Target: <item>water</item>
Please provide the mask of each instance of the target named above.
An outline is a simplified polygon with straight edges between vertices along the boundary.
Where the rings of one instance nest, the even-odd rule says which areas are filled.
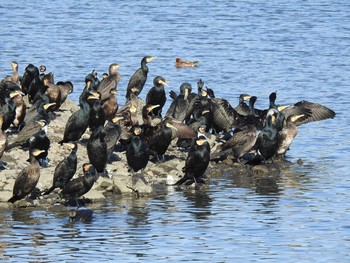
[[[155,76],[161,75],[171,82],[171,89],[177,90],[181,83],[189,82],[195,87],[197,80],[202,77],[207,86],[214,89],[218,97],[224,97],[236,106],[240,92],[258,96],[257,108],[266,108],[268,96],[272,91],[277,91],[277,103],[294,103],[303,99],[320,103],[333,109],[337,114],[335,119],[301,126],[297,137],[287,156],[293,164],[279,174],[260,178],[253,178],[228,172],[212,179],[208,189],[198,192],[170,190],[162,196],[136,199],[127,197],[110,196],[105,203],[89,205],[94,211],[94,220],[90,223],[68,224],[67,209],[60,207],[1,211],[1,223],[0,254],[4,262],[82,262],[99,260],[129,262],[179,261],[220,262],[348,262],[350,254],[349,192],[350,186],[348,156],[350,149],[348,106],[350,101],[348,96],[350,79],[350,3],[344,0],[334,1],[202,1],[196,3],[192,1],[127,1],[56,1],[0,1],[0,76],[10,74],[9,61],[17,60],[21,74],[27,64],[46,65],[48,70],[55,73],[55,80],[71,80],[76,91],[69,97],[76,102],[84,84],[85,75],[95,69],[101,76],[112,62],[122,64],[118,100],[123,105],[127,82],[145,55],[158,56],[150,65],[149,78],[141,97],[145,96]],[[176,56],[200,61],[200,67],[193,69],[175,69],[174,64]],[[304,161],[303,165],[295,164],[299,157]]]

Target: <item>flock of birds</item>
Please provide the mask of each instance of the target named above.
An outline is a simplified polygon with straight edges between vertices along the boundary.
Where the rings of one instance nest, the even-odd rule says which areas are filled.
[[[52,187],[41,194],[48,194],[59,187],[61,196],[67,196],[76,201],[78,206],[77,199],[89,191],[99,176],[108,176],[106,167],[117,144],[120,151],[125,151],[128,165],[133,176],[144,169],[152,158],[156,162],[166,162],[165,153],[174,139],[179,150],[187,152],[187,156],[183,170],[184,176],[173,185],[204,183],[203,176],[210,161],[217,162],[228,158],[248,167],[263,163],[272,162],[277,159],[283,159],[297,133],[297,127],[303,124],[335,117],[335,112],[321,104],[305,101],[301,101],[291,105],[276,105],[276,91],[269,95],[269,107],[263,110],[255,108],[256,96],[241,95],[237,106],[233,107],[228,100],[216,97],[214,91],[206,86],[202,80],[198,81],[196,91],[192,90],[191,84],[186,82],[181,85],[179,93],[170,91],[171,104],[168,109],[164,109],[167,97],[164,87],[168,85],[166,79],[161,76],[154,77],[152,88],[147,91],[146,99],[142,100],[139,96],[145,86],[149,69],[147,65],[156,57],[146,56],[141,59],[141,67],[130,77],[125,96],[127,101],[121,108],[115,96],[120,78],[119,64],[110,64],[108,73],[104,73],[100,80],[95,69],[85,77],[85,87],[79,96],[79,109],[68,118],[60,144],[67,144],[71,149],[71,153],[59,162],[54,172]],[[3,77],[0,83],[0,159],[4,152],[20,146],[24,149],[29,149],[29,163],[18,175],[13,188],[13,195],[8,201],[13,203],[29,195],[38,183],[41,168],[48,165],[47,157],[50,141],[46,134],[46,130],[69,94],[73,92],[73,84],[69,81],[54,82],[53,73],[46,73],[45,66],[37,67],[31,64],[26,67],[23,76],[18,76],[18,63],[12,62],[13,75]],[[77,168],[77,148],[81,143],[82,136],[89,129],[91,133],[86,146],[88,159],[83,166],[83,176],[73,178]],[[177,57],[175,67],[194,67],[198,65],[197,61],[183,61]],[[222,145],[213,152],[207,139],[213,137]],[[8,138],[8,133],[17,133],[11,142]],[[29,100],[26,106],[25,97]]]

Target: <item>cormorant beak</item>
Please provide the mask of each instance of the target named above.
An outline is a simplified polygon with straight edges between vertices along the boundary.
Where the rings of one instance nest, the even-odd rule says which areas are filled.
[[[201,95],[204,97],[207,97],[207,91],[202,89],[201,91]]]
[[[200,133],[204,133],[205,131],[205,127],[199,127],[199,131]]]
[[[134,134],[137,136],[141,134],[141,128],[135,128],[134,130]]]
[[[210,112],[210,110],[204,110],[203,112],[202,110],[202,115],[203,115]]]
[[[67,145],[72,151],[75,147],[75,144],[71,143],[68,143]]]
[[[87,99],[98,99],[96,100],[100,99],[100,94],[96,92],[90,92],[91,95],[87,97],[89,98]]]
[[[118,92],[116,89],[112,89],[111,92],[111,94],[115,95],[119,93]]]
[[[85,163],[83,166],[83,170],[84,172],[88,172],[90,168],[92,165],[92,164]]]
[[[243,97],[244,102],[245,101],[251,98],[251,96],[250,95],[246,95],[244,96]]]
[[[164,80],[160,80],[159,83],[164,85],[168,87],[169,87],[169,85],[167,81],[166,80],[162,81]]]
[[[158,107],[160,107],[159,103],[158,105],[152,105],[148,107],[148,112],[149,112]]]
[[[202,145],[207,141],[205,139],[200,139],[196,141],[196,144],[198,145]]]
[[[130,89],[132,90],[131,91],[134,93],[139,91],[139,89],[135,87],[134,87]]]
[[[272,123],[274,123],[276,120],[276,116],[274,115],[272,115],[271,118]]]
[[[86,83],[86,87],[89,88],[91,84],[91,81],[89,79]]]
[[[153,56],[149,57],[146,59],[147,63],[153,61],[156,57],[157,56],[151,57]]]
[[[10,98],[12,99],[16,96],[22,94],[22,92],[18,91],[14,91],[10,93]]]
[[[137,110],[136,106],[132,104],[129,109],[131,113],[135,113]]]
[[[172,123],[168,122],[166,123],[166,127],[171,128],[175,130],[177,130],[177,129]]]
[[[37,156],[42,153],[46,151],[45,150],[33,149],[32,149],[31,153],[33,156]]]
[[[43,106],[46,111],[49,107],[50,107],[54,105],[56,105],[56,103],[54,102],[52,103],[47,103],[43,105],[45,106]]]
[[[185,88],[185,93],[184,98],[186,101],[189,94],[189,89],[187,88]]]
[[[43,127],[47,124],[46,123],[45,121],[36,121],[36,123],[37,123],[42,127]]]
[[[121,120],[125,118],[121,116],[117,116],[113,118],[112,121],[113,123],[117,123]]]

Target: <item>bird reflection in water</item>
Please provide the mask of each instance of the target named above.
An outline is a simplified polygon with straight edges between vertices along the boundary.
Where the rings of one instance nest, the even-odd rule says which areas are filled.
[[[93,210],[85,208],[82,208],[78,209],[73,209],[69,210],[69,222],[71,223],[75,222],[90,223],[93,221]]]
[[[192,208],[188,210],[188,211],[193,214],[196,219],[201,220],[206,220],[211,214],[212,199],[208,193],[207,191],[183,191],[183,194],[186,199],[193,205],[189,206]]]

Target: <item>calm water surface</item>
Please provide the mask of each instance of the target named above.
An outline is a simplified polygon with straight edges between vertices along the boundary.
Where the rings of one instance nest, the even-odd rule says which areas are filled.
[[[337,114],[335,119],[301,126],[298,136],[287,155],[291,165],[280,173],[258,178],[252,178],[227,172],[218,177],[213,178],[207,190],[194,192],[169,188],[162,196],[138,199],[112,196],[104,203],[89,205],[94,211],[94,220],[89,224],[67,222],[67,208],[4,210],[0,215],[0,258],[4,262],[82,262],[93,261],[144,262],[165,261],[234,262],[350,262],[350,194],[349,163],[350,141],[348,133],[350,121],[348,116],[350,72],[350,4],[347,0],[325,1],[200,1],[126,1],[51,1],[0,1],[0,77],[10,74],[9,61],[17,60],[21,74],[27,64],[44,65],[55,74],[55,80],[71,80],[76,90],[70,97],[76,102],[84,84],[84,77],[95,68],[100,75],[107,71],[109,64],[115,62],[122,64],[118,100],[123,105],[126,85],[130,77],[139,66],[141,58],[146,55],[158,56],[156,60],[149,64],[150,72],[142,97],[151,86],[154,76],[161,75],[170,81],[172,89],[177,90],[181,83],[189,82],[194,86],[200,77],[215,91],[217,96],[228,99],[235,106],[240,92],[258,96],[257,107],[266,109],[268,96],[273,91],[277,91],[279,103],[294,103],[303,99],[320,103],[333,109]],[[200,67],[193,69],[176,69],[173,64],[176,56],[200,61]],[[302,166],[295,163],[300,157],[303,161]]]

